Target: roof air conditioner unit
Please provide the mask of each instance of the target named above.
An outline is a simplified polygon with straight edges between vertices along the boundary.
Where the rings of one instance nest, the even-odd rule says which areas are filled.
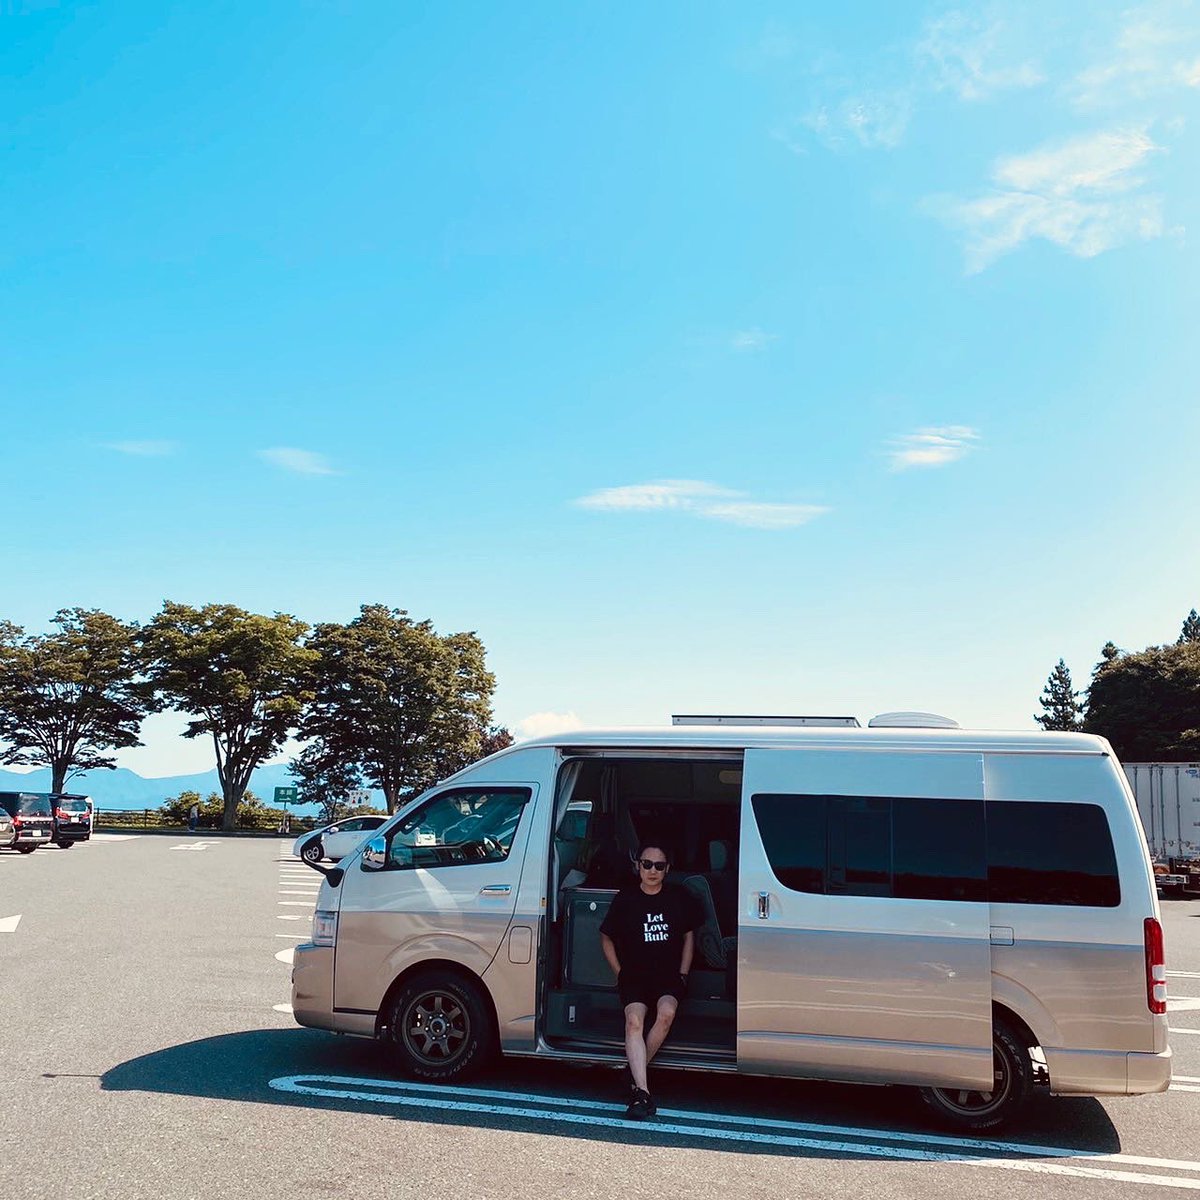
[[[868,724],[868,728],[946,729],[956,729],[961,728],[956,721],[941,715],[923,712],[909,712],[901,711],[880,714],[871,719]]]

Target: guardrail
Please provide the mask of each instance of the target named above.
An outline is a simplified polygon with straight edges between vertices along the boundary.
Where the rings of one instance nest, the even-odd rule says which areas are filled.
[[[111,810],[95,809],[93,813],[93,829],[154,830],[188,832],[190,826],[155,809],[140,810]],[[284,830],[277,817],[254,814],[239,815],[235,829],[250,832],[276,832],[295,836],[317,827],[314,819],[306,817],[292,818]],[[222,827],[220,816],[201,815],[195,827],[197,831],[220,831]]]

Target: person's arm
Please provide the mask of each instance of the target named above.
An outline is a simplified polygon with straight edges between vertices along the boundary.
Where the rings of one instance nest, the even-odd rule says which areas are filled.
[[[683,977],[687,977],[690,971],[694,954],[694,933],[689,930],[684,936],[683,942],[680,973]]]
[[[602,951],[615,976],[619,975],[621,969],[614,942],[608,934],[601,932],[601,943]]]

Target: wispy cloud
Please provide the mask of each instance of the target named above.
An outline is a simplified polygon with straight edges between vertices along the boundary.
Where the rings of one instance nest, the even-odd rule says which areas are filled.
[[[259,451],[258,456],[269,463],[282,469],[306,475],[328,475],[337,474],[323,455],[307,450],[289,447],[279,447]]]
[[[893,149],[901,144],[912,114],[912,95],[908,89],[886,92],[861,92],[847,96],[833,105],[820,104],[799,120],[799,124],[809,130],[830,149],[841,150],[852,148],[872,149],[877,148]],[[803,150],[802,144],[785,128],[777,131],[776,136],[795,150]]]
[[[105,448],[127,455],[142,457],[156,457],[172,455],[178,448],[177,443],[169,440],[132,440],[107,443]]]
[[[697,516],[752,528],[768,530],[793,528],[805,524],[830,510],[823,506],[745,501],[708,503],[697,508]]]
[[[945,426],[924,428],[895,439],[889,449],[892,467],[896,471],[914,468],[927,468],[944,466],[961,458],[968,453],[979,438],[978,432],[967,426]]]
[[[1190,4],[1155,2],[1133,7],[1123,13],[1110,50],[1074,75],[1066,89],[1068,97],[1076,107],[1083,109],[1107,107],[1181,88],[1200,88],[1200,29]]]
[[[514,729],[515,739],[519,741],[539,737],[577,730],[583,728],[583,723],[574,711],[559,713],[551,711],[532,713],[517,722]]]
[[[1107,130],[997,161],[992,170],[993,191],[971,199],[933,198],[925,203],[926,210],[964,232],[968,271],[974,274],[1030,239],[1042,238],[1080,257],[1091,257],[1129,241],[1156,238],[1165,232],[1161,197],[1140,192],[1145,181],[1136,171],[1159,149],[1144,127]]]
[[[660,480],[646,483],[604,489],[576,499],[576,505],[594,510],[623,512],[672,510],[684,512],[697,517],[754,528],[775,530],[800,526],[829,511],[822,506],[764,502],[747,498],[746,494],[708,482],[691,480]]]
[[[699,502],[716,497],[734,496],[738,494],[708,482],[689,480],[661,480],[648,483],[606,488],[577,499],[575,503],[584,508],[612,511],[648,511],[668,509],[691,509]]]
[[[989,17],[952,11],[931,19],[926,24],[914,50],[917,63],[929,87],[936,91],[949,90],[964,101],[981,101],[1002,90],[1033,87],[1046,78],[1037,62],[1024,56],[1011,28],[997,16]]]
[[[757,328],[736,331],[730,339],[730,344],[733,349],[740,352],[750,352],[763,350],[771,343],[776,340],[778,335],[768,333]]]

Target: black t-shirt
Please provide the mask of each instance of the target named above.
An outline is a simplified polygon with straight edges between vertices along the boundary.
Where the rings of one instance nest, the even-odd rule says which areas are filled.
[[[699,906],[689,892],[682,888],[666,885],[655,896],[648,895],[636,884],[621,890],[614,899],[601,926],[601,933],[608,935],[614,942],[622,970],[656,977],[677,975],[680,971],[683,939],[687,933],[696,929],[703,922]]]

